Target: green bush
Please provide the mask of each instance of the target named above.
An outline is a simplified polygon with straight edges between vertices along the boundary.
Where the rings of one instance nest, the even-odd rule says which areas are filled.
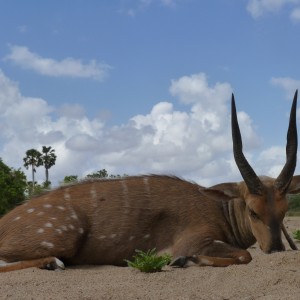
[[[161,271],[164,266],[170,263],[172,258],[170,254],[165,254],[161,256],[157,256],[156,250],[154,247],[154,249],[144,252],[140,250],[135,250],[137,254],[137,255],[133,256],[134,261],[125,260],[130,268],[131,267],[141,270],[140,271],[148,273],[157,272]]]
[[[26,177],[24,173],[20,169],[16,170],[7,166],[0,157],[0,217],[16,206],[21,203],[25,200],[25,195],[24,195],[26,187]]]
[[[296,194],[294,195],[289,195],[288,198],[288,202],[289,206],[288,215],[291,216],[300,216],[300,194]]]

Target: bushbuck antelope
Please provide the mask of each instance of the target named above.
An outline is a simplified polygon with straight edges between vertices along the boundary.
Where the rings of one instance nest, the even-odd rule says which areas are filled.
[[[227,266],[233,264],[248,264],[252,259],[250,254],[246,249],[257,241],[263,251],[267,253],[284,250],[281,235],[282,222],[287,209],[286,193],[298,192],[300,180],[297,176],[293,177],[296,161],[297,144],[296,113],[297,91],[291,111],[287,140],[287,161],[277,179],[257,176],[243,155],[241,136],[237,119],[234,97],[232,95],[232,129],[234,158],[244,180],[240,183],[227,183],[208,188],[204,188],[196,184],[175,177],[154,175],[129,177],[119,179],[83,182],[72,186],[64,186],[35,198],[12,210],[0,220],[0,271],[8,271],[31,267],[38,267],[48,269],[64,269],[64,265],[99,264],[124,265],[124,259],[131,259],[135,249],[146,250],[156,248],[159,253],[168,252],[175,258],[171,265],[182,267],[192,264],[207,266]]]

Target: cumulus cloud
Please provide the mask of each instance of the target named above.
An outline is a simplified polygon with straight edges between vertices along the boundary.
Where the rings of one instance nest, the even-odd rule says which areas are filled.
[[[264,170],[264,175],[272,177],[276,177],[281,171],[283,167],[283,163],[285,162],[286,155],[285,151],[285,147],[273,146],[263,151],[262,151],[259,156],[257,162],[258,167]]]
[[[247,9],[253,18],[257,18],[260,17],[266,13],[274,13],[278,12],[284,8],[284,7],[289,6],[291,10],[291,18],[296,20],[298,16],[297,12],[300,1],[298,0],[250,0],[247,5]]]
[[[285,91],[286,95],[287,98],[290,99],[292,98],[295,92],[295,90],[300,88],[300,80],[295,79],[288,77],[272,77],[270,81],[272,85],[277,86],[281,88]]]
[[[211,87],[208,84],[207,76],[203,73],[199,73],[191,76],[184,76],[177,80],[172,80],[172,84],[170,88],[170,91],[172,95],[178,96],[181,102],[186,104],[197,103],[203,105],[211,105],[212,101],[218,104],[222,105],[230,97],[232,90],[230,84],[226,83],[217,83]]]
[[[88,134],[82,133],[83,134],[78,134],[73,136],[69,139],[66,142],[66,147],[69,149],[76,151],[92,151],[98,149],[101,145],[98,140]]]
[[[46,58],[42,57],[36,53],[30,51],[27,47],[14,45],[10,47],[10,52],[5,58],[5,60],[13,62],[16,65],[21,67],[25,69],[32,70],[38,73],[38,74],[55,77],[62,77],[85,78],[91,78],[97,80],[103,80],[107,76],[108,72],[111,68],[108,64],[101,64],[94,60],[92,60],[85,64],[81,60],[72,58],[66,58],[60,61],[55,60],[51,58]]]
[[[68,104],[66,103],[61,106],[56,110],[59,116],[64,116],[71,119],[80,119],[84,117],[85,115],[85,109],[81,106],[78,104]]]
[[[232,88],[229,83],[220,83],[210,84],[205,74],[201,73],[172,80],[170,90],[172,96],[185,105],[185,110],[177,110],[170,101],[158,102],[147,114],[134,116],[126,123],[119,126],[107,127],[100,118],[89,119],[85,114],[84,109],[77,105],[65,105],[61,107],[51,107],[44,99],[24,97],[16,84],[0,72],[0,155],[7,164],[14,167],[20,167],[26,151],[31,148],[41,149],[43,145],[51,146],[56,150],[57,158],[56,164],[50,171],[50,179],[54,182],[60,181],[67,175],[77,175],[81,176],[105,168],[111,173],[118,174],[164,173],[177,175],[194,180],[204,185],[225,181],[237,180],[241,178],[232,158],[232,148],[230,122],[230,100]],[[245,149],[250,150],[258,146],[261,141],[254,131],[251,117],[240,110],[238,114]],[[43,169],[39,168],[37,179],[43,180]],[[246,153],[250,161],[256,160]]]
[[[209,182],[213,175],[216,179],[223,171],[228,177],[236,175],[236,170],[231,163],[232,156],[231,152],[232,147],[230,123],[229,105],[232,89],[229,83],[220,83],[210,86],[205,74],[201,73],[188,76],[184,76],[176,80],[172,80],[170,91],[173,96],[178,97],[180,101],[188,106],[187,111],[176,111],[170,102],[161,102],[155,105],[149,114],[136,116],[132,118],[137,129],[142,129],[146,126],[152,128],[151,134],[145,136],[142,144],[134,151],[137,157],[146,152],[149,166],[156,172],[168,171],[172,173],[177,173],[196,178],[202,182]],[[253,130],[251,120],[247,114],[239,111],[238,115],[245,145],[249,149],[259,144],[259,139]],[[153,153],[157,153],[153,159]]]

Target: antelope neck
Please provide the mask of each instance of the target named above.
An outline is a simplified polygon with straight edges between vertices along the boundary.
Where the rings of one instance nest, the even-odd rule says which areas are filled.
[[[226,219],[230,227],[232,235],[227,237],[232,244],[244,249],[246,249],[255,243],[256,240],[252,233],[250,226],[249,220],[245,214],[245,203],[243,199],[239,198],[235,198],[229,201],[223,202],[223,212]]]

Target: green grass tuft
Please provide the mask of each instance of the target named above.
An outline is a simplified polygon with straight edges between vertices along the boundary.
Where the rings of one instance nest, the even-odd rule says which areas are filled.
[[[297,230],[293,232],[293,235],[294,239],[298,240],[299,242],[300,240],[300,230]]]
[[[161,256],[157,256],[157,255],[155,247],[154,249],[144,252],[140,250],[134,250],[137,254],[133,257],[133,261],[125,260],[130,268],[131,267],[138,269],[143,272],[150,273],[156,272],[160,272],[164,266],[170,263],[172,258],[170,254],[165,254]]]

